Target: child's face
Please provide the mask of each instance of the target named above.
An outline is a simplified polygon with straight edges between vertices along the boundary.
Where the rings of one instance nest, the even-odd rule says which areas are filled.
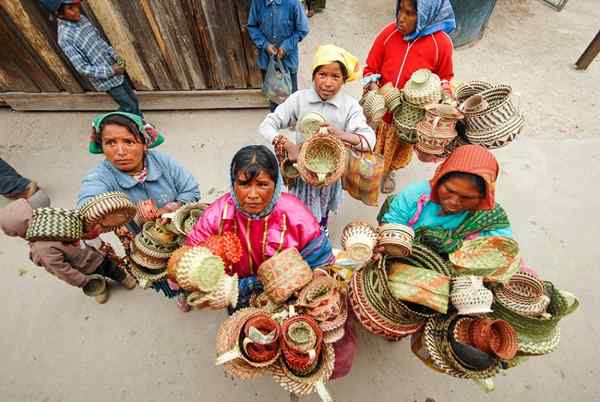
[[[80,8],[81,8],[80,3],[75,3],[73,4],[65,4],[63,8],[63,12],[60,16],[61,18],[69,21],[78,22],[80,19],[81,15]]]
[[[344,83],[344,77],[340,65],[336,62],[327,65],[321,66],[315,74],[314,81],[316,90],[321,99],[326,100],[333,98],[340,90]]]

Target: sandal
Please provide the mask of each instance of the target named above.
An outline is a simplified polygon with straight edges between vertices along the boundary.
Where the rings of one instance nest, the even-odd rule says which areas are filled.
[[[381,193],[386,194],[393,193],[395,189],[396,185],[395,180],[395,172],[391,171],[391,173],[390,171],[382,182],[381,189]]]

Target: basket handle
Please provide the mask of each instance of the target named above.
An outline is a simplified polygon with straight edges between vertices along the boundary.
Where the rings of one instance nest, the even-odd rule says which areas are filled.
[[[226,352],[216,357],[215,364],[217,365],[221,365],[231,361],[238,358],[242,357],[242,355],[241,351],[237,345],[235,348]]]
[[[440,116],[436,116],[434,119],[434,121],[432,127],[432,136],[435,136],[437,127],[441,118]]]
[[[323,380],[322,379],[318,381],[317,381],[314,386],[322,402],[333,402],[333,400],[326,388]]]
[[[361,134],[357,133],[353,133],[359,137],[359,145],[360,149],[356,150],[362,154],[360,155],[367,153],[371,154],[373,152],[370,147],[368,142],[365,137]],[[366,146],[367,147],[363,148],[363,141]],[[368,150],[363,150],[366,148]]]

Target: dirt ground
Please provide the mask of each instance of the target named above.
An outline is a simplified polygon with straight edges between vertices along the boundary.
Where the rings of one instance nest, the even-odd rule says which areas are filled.
[[[421,364],[411,353],[408,342],[390,343],[359,330],[359,352],[351,375],[328,386],[336,401],[533,401],[596,400],[599,390],[596,346],[600,340],[600,325],[595,312],[600,306],[594,287],[598,284],[597,262],[600,258],[597,185],[600,179],[596,163],[600,161],[600,58],[583,73],[571,67],[599,29],[600,11],[596,0],[572,0],[560,14],[534,0],[499,0],[483,39],[471,47],[455,51],[456,80],[482,79],[509,83],[518,95],[528,125],[517,142],[496,152],[502,167],[497,196],[508,212],[526,261],[550,280],[579,296],[583,304],[577,313],[563,321],[561,350],[547,356],[532,359],[523,366],[504,372],[496,378],[497,391],[486,395],[475,384],[437,374]],[[3,322],[0,343],[0,401],[88,402],[117,401],[288,401],[290,396],[269,378],[246,382],[229,379],[220,367],[214,367],[214,337],[224,312],[179,312],[174,303],[148,290],[124,291],[115,287],[108,304],[100,306],[28,262],[25,243],[0,235],[1,278],[0,285],[0,316]],[[42,183],[58,207],[74,207],[80,178],[102,160],[85,152],[92,113],[18,113],[0,109],[0,154],[24,174]],[[204,195],[210,197],[227,188],[227,167],[232,154],[243,144],[262,141],[256,130],[265,110],[224,111],[152,112],[146,116],[167,132],[167,141],[160,149],[174,156],[196,175]],[[392,17],[394,0],[329,0],[327,9],[310,20],[312,32],[302,44],[301,88],[309,85],[311,56],[319,44],[334,43],[347,48],[364,60],[375,35]],[[356,218],[375,220],[376,211],[348,198],[332,223],[332,238],[338,239],[343,225]],[[434,167],[416,161],[398,174],[398,187],[430,176]],[[354,82],[344,90],[357,96],[361,88]],[[316,395],[301,400],[318,401]]]

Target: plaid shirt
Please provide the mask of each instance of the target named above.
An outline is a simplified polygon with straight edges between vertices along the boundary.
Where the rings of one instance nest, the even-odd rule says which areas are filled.
[[[104,40],[98,31],[85,16],[82,15],[80,21],[74,22],[58,19],[58,42],[64,53],[78,72],[82,75],[87,77],[96,90],[101,91],[107,91],[124,83],[124,75],[113,75],[112,65],[116,62],[117,55],[113,48]]]

